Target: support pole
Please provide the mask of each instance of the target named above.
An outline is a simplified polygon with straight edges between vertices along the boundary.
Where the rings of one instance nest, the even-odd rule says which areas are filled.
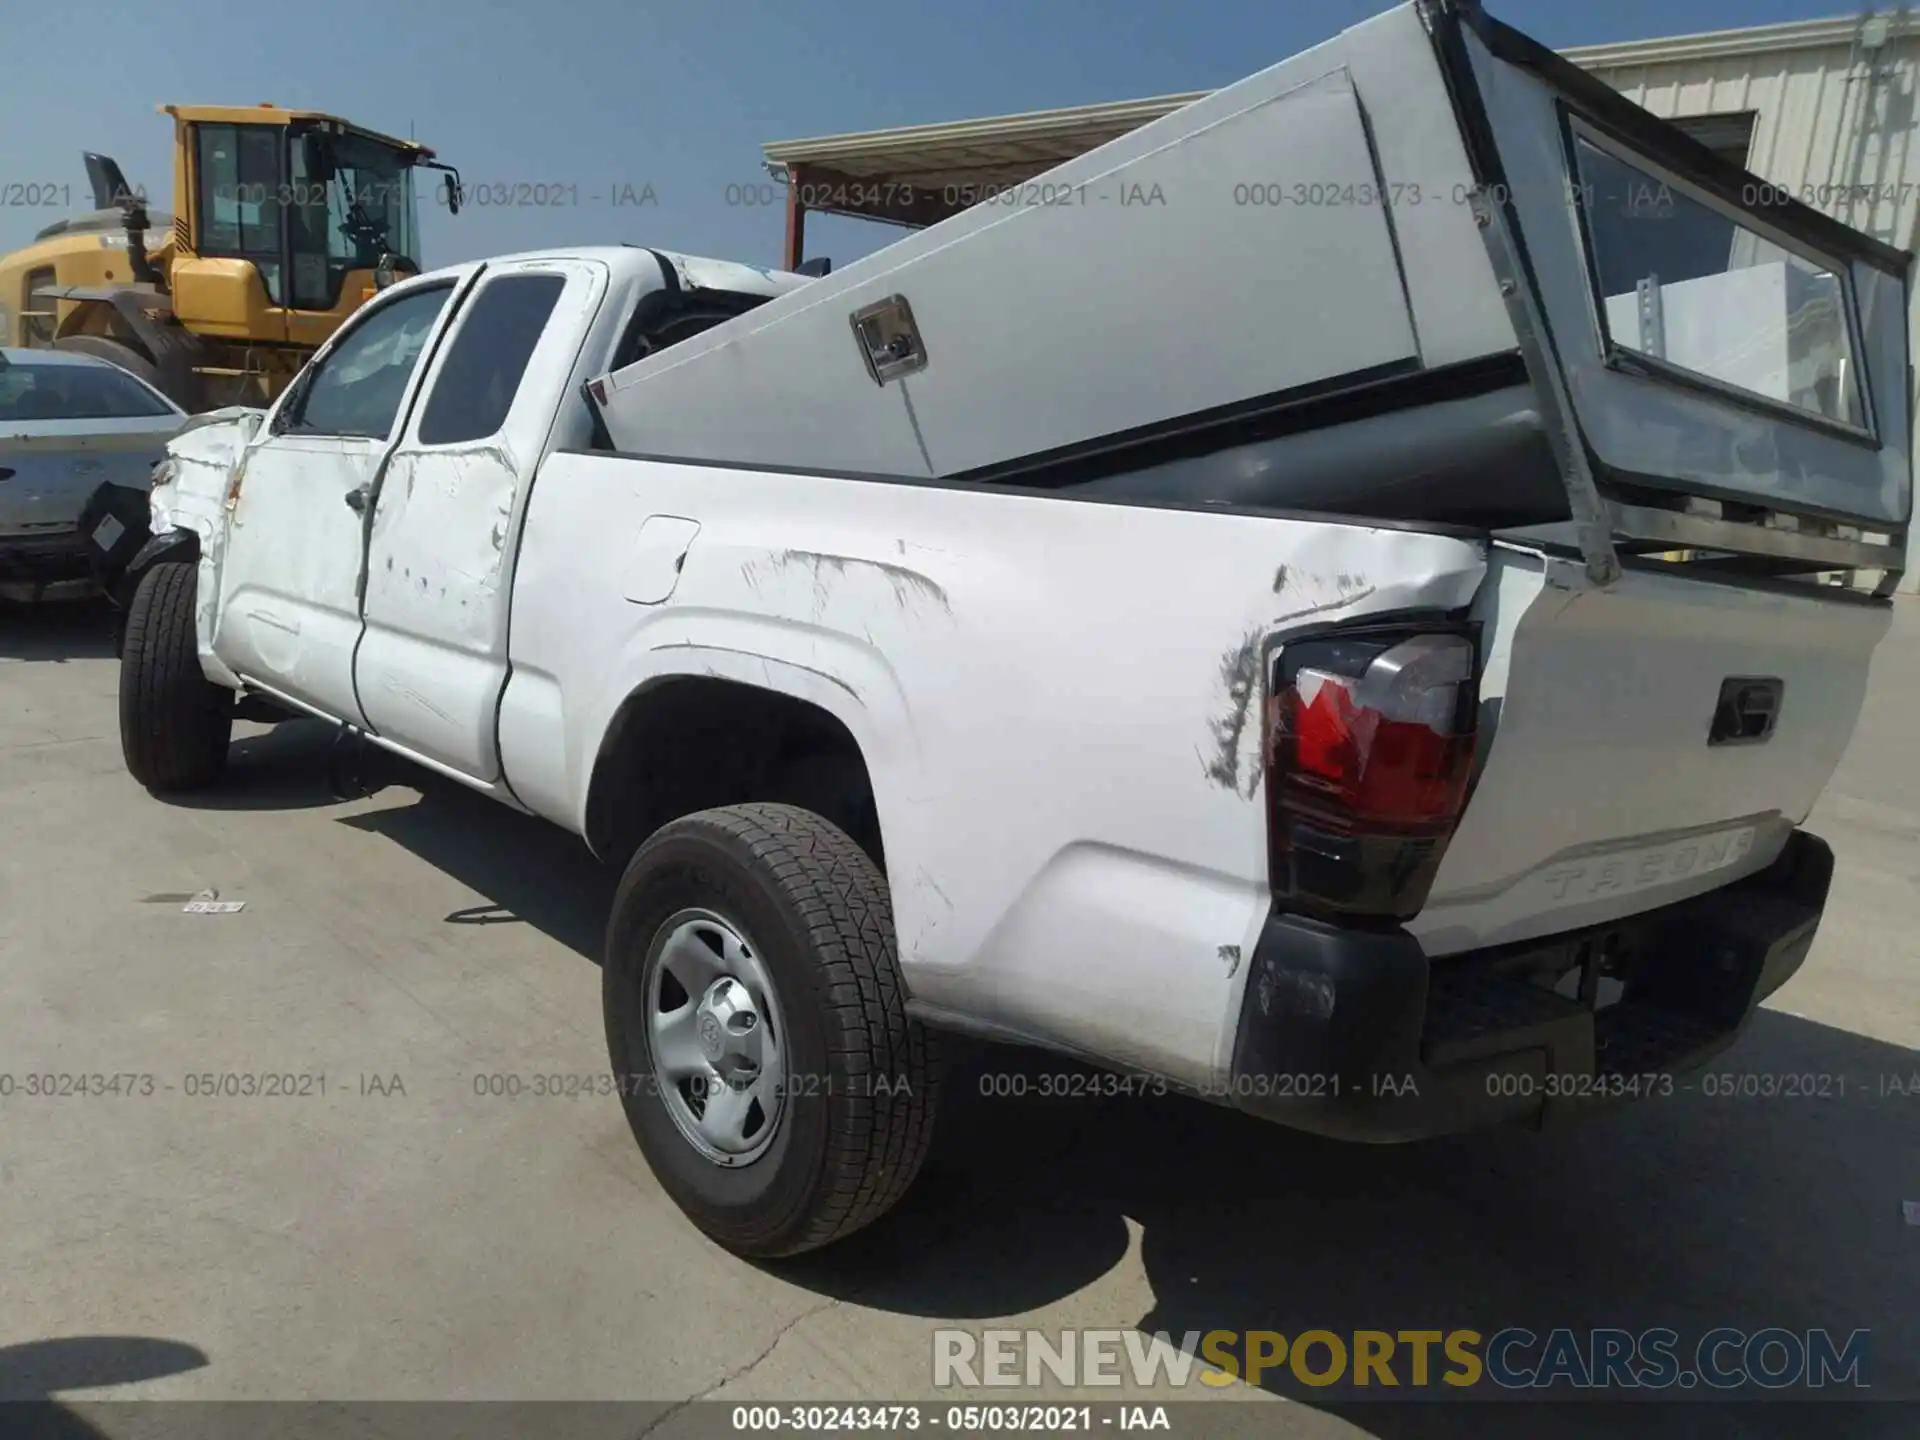
[[[788,186],[785,243],[782,268],[788,271],[796,271],[804,259],[804,220],[806,208],[803,202],[803,167],[791,164],[788,168]]]

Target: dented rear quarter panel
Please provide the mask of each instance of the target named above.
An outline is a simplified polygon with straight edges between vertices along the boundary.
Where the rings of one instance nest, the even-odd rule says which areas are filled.
[[[1269,902],[1259,781],[1258,657],[1267,636],[1373,612],[1467,605],[1485,573],[1484,547],[1472,540],[1352,524],[1093,503],[947,487],[872,483],[564,453],[543,465],[527,509],[513,597],[510,679],[500,717],[501,752],[509,781],[530,807],[582,832],[594,761],[615,711],[636,690],[675,675],[713,675],[791,693],[837,715],[861,744],[876,788],[904,976],[918,1005],[1200,1083],[1224,1064],[1232,1004]],[[649,605],[626,599],[633,567],[658,563],[635,539],[655,515],[698,524],[667,600]]]

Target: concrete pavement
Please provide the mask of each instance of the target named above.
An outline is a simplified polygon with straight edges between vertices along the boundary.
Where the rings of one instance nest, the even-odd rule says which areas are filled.
[[[605,1068],[595,959],[612,885],[575,839],[410,771],[368,799],[340,803],[327,790],[325,730],[306,722],[244,732],[228,784],[189,805],[151,799],[123,773],[116,730],[116,669],[100,611],[0,612],[0,1071],[17,1078],[0,1107],[0,1396],[59,1394],[82,1433],[120,1435],[101,1399],[897,1399],[931,1397],[930,1336],[939,1325],[1168,1330],[1533,1326],[1872,1328],[1875,1387],[1920,1394],[1920,1230],[1902,1223],[1900,1201],[1920,1198],[1920,1095],[1876,1093],[1877,1077],[1920,1075],[1920,808],[1920,603],[1904,599],[1855,742],[1812,824],[1840,854],[1834,897],[1811,962],[1718,1070],[1849,1077],[1844,1097],[1721,1099],[1686,1093],[1560,1133],[1489,1135],[1406,1148],[1348,1149],[1177,1100],[988,1100],[973,1069],[959,1074],[931,1169],[905,1210],[843,1247],[779,1267],[742,1264],[699,1237],[652,1182],[613,1098],[533,1096],[538,1077],[592,1076]],[[1415,1440],[1456,1435],[1627,1434],[1619,1414],[1572,1402],[1541,1410],[1410,1403],[1325,1410],[1291,1377],[1232,1397],[1265,1400],[1257,1433]],[[1641,1414],[1634,1434],[1912,1434],[1914,1411],[1882,1407],[1836,1429],[1809,1406]],[[20,1082],[33,1073],[132,1076],[135,1093],[28,1097]],[[212,886],[238,914],[185,915],[180,898]]]

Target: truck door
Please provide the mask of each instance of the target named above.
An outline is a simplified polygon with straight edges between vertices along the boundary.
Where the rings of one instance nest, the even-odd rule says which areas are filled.
[[[402,428],[426,358],[472,272],[398,288],[363,310],[307,367],[278,403],[263,435],[245,454],[228,491],[231,522],[221,566],[221,604],[212,648],[235,673],[341,721],[365,724],[354,693],[352,656],[361,631],[360,590],[369,497],[383,462]]]
[[[563,398],[573,384],[581,341],[608,289],[607,267],[585,260],[544,259],[490,265],[429,366],[423,392],[373,498],[364,611],[365,629],[355,666],[359,698],[372,731],[414,754],[484,783],[500,777],[495,715],[507,673],[507,629],[514,543],[528,485],[545,450]]]

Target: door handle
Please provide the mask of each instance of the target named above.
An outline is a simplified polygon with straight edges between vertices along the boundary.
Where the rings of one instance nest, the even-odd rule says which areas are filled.
[[[366,512],[371,492],[370,486],[364,485],[344,495],[344,500],[348,508],[363,516]]]
[[[1783,680],[1769,677],[1729,677],[1722,682],[1707,741],[1710,746],[1763,743],[1774,732],[1784,692]]]

